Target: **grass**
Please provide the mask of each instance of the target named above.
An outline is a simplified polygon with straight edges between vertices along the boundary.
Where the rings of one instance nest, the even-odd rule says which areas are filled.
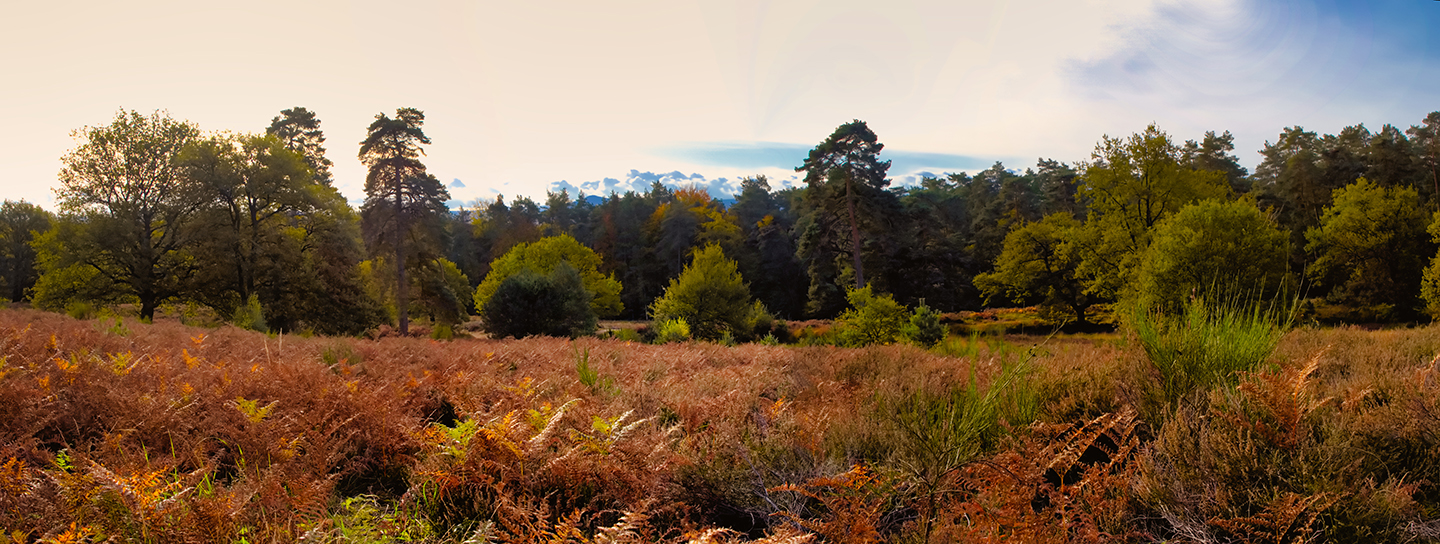
[[[123,318],[100,323],[28,310],[0,310],[0,532],[11,541],[268,542],[272,541],[457,542],[801,542],[937,542],[1104,542],[1314,540],[1345,542],[1433,539],[1432,513],[1440,510],[1440,393],[1440,327],[1376,331],[1309,328],[1251,336],[1274,350],[1243,365],[1199,358],[1186,401],[1149,415],[1139,407],[1171,386],[1153,362],[1144,335],[1182,346],[1210,337],[1235,338],[1256,320],[1213,312],[1112,335],[1039,337],[982,335],[953,336],[932,352],[901,344],[860,349],[696,343],[649,345],[621,340],[532,338],[518,341],[269,337],[231,327],[206,329]],[[926,456],[944,461],[919,471]]]
[[[1250,302],[1237,298],[1219,301],[1191,298],[1176,316],[1137,306],[1132,309],[1129,322],[1159,376],[1165,402],[1174,402],[1194,391],[1221,385],[1233,385],[1239,379],[1240,373],[1252,371],[1266,363],[1284,334],[1293,323],[1294,309],[1277,302]]]

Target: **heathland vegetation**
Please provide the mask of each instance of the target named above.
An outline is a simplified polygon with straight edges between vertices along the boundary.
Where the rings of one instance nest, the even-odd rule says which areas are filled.
[[[524,196],[451,211],[446,190],[423,165],[424,113],[408,107],[376,116],[358,152],[369,173],[358,212],[336,192],[314,112],[285,109],[264,134],[207,133],[161,113],[122,112],[108,125],[77,130],[77,147],[63,158],[58,215],[22,201],[0,206],[0,287],[19,306],[0,313],[0,542],[998,542],[1395,542],[1440,539],[1440,329],[1423,323],[1440,312],[1440,111],[1410,129],[1349,127],[1333,136],[1285,128],[1253,174],[1238,165],[1228,132],[1181,144],[1154,126],[1124,138],[1103,137],[1090,160],[1072,166],[1046,159],[1024,173],[996,167],[892,188],[878,138],[861,120],[841,125],[798,165],[806,185],[774,192],[763,177],[748,179],[730,204],[691,186],[595,198],[551,192],[542,206]],[[1005,304],[1030,305],[1022,330],[984,332]],[[613,317],[650,322],[640,330],[598,321]],[[1395,324],[1389,331],[1325,325]]]
[[[1440,327],[1387,330],[1285,328],[1284,309],[1191,306],[1177,316],[1142,313],[1124,333],[1095,336],[952,336],[928,350],[909,344],[847,348],[693,342],[650,345],[617,339],[534,337],[520,340],[306,337],[110,317],[85,321],[37,310],[0,310],[0,523],[6,542],[945,542],[1403,542],[1440,538],[1440,415]]]

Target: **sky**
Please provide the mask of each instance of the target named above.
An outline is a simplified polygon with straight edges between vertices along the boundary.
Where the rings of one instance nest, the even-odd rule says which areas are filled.
[[[1020,171],[1044,157],[1072,163],[1087,160],[1102,135],[1125,136],[1155,123],[1177,140],[1198,139],[1208,130],[1233,132],[1240,163],[1253,169],[1260,149],[1290,125],[1331,134],[1350,124],[1411,126],[1440,106],[1440,2],[1417,0],[1362,2],[1313,0],[1229,1],[1083,0],[697,1],[520,2],[192,1],[68,2],[6,2],[0,14],[9,23],[0,40],[0,197],[54,207],[62,156],[78,145],[75,129],[108,124],[121,110],[164,111],[208,131],[261,132],[282,109],[303,105],[320,117],[339,190],[355,203],[363,198],[364,168],[355,157],[366,128],[376,115],[411,106],[425,111],[428,170],[449,185],[455,203],[525,195],[543,202],[546,191],[564,189],[602,195],[661,182],[705,185],[716,197],[735,192],[742,177],[765,174],[776,188],[794,184],[805,153],[841,124],[860,118],[879,136],[895,184],[913,183],[920,175],[984,170],[998,161]]]

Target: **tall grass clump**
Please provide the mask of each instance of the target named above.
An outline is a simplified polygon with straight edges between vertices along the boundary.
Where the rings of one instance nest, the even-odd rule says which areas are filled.
[[[1039,397],[1029,378],[1030,368],[1028,359],[1011,365],[1003,365],[998,376],[983,390],[979,385],[973,371],[969,382],[952,384],[938,391],[923,387],[888,398],[881,398],[878,403],[879,411],[900,431],[897,452],[900,466],[919,485],[923,512],[919,521],[925,542],[929,541],[939,501],[957,490],[951,488],[959,471],[993,449],[1007,432],[1027,425],[1035,420],[1039,410]]]
[[[1178,313],[1165,313],[1139,303],[1132,307],[1130,323],[1144,349],[1151,364],[1160,375],[1160,388],[1166,403],[1171,403],[1198,389],[1206,389],[1220,385],[1234,385],[1238,379],[1237,372],[1252,372],[1270,357],[1284,334],[1293,325],[1294,305],[1284,305],[1279,300],[1253,301],[1237,296],[1214,301],[1193,296],[1183,303]]]

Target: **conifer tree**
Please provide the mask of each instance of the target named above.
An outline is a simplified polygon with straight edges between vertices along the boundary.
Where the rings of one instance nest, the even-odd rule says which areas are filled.
[[[361,208],[362,228],[373,255],[388,250],[392,252],[396,268],[398,326],[402,334],[408,333],[409,287],[405,272],[412,262],[421,260],[439,244],[437,238],[442,227],[441,220],[448,211],[445,202],[451,198],[439,180],[427,172],[419,157],[424,154],[421,144],[430,144],[430,139],[423,133],[424,113],[415,108],[398,108],[393,119],[381,112],[368,128],[367,137],[361,143],[359,158],[369,169],[365,185],[366,199]]]

